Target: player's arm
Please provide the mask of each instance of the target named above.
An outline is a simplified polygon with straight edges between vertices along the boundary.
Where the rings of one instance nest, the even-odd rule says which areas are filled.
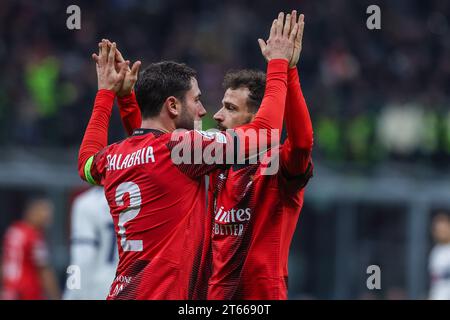
[[[117,72],[120,72],[121,65],[125,63],[127,69],[122,86],[117,94],[120,116],[124,127],[128,134],[131,135],[135,129],[140,128],[142,122],[141,113],[136,98],[134,90],[134,86],[137,80],[141,61],[136,61],[131,68],[125,62],[129,61],[124,59],[120,51],[117,48],[115,57],[116,59],[115,67]]]
[[[288,61],[284,59],[273,59],[268,61],[265,93],[259,109],[255,116],[254,120],[248,124],[236,128],[232,131],[237,137],[240,143],[239,154],[247,158],[253,156],[258,150],[258,146],[260,143],[260,137],[259,130],[266,130],[266,135],[267,147],[269,147],[272,140],[272,135],[281,132],[285,108],[287,88],[287,71]],[[245,136],[248,132],[253,130],[257,135],[256,144],[247,143]],[[279,137],[278,135],[276,140],[278,143]]]
[[[263,39],[258,39],[262,54],[268,62],[265,94],[260,107],[253,121],[249,124],[239,127],[240,130],[244,129],[246,130],[251,129],[255,130],[266,129],[269,131],[274,129],[278,130],[282,129],[287,89],[287,70],[288,64],[292,56],[295,38],[298,29],[298,25],[295,21],[291,29],[291,22],[290,13],[286,17],[286,21],[284,21],[284,13],[279,13],[278,18],[273,21],[267,43]]]
[[[285,119],[286,128],[288,137],[282,149],[280,162],[283,173],[289,177],[310,176],[312,168],[311,155],[313,144],[313,133],[312,124],[306,102],[301,89],[297,68],[296,66],[300,56],[302,45],[302,41],[304,26],[304,16],[300,15],[298,23],[299,27],[295,42],[294,53],[290,63],[290,67],[288,73],[288,89],[286,102]],[[292,15],[292,19],[297,19],[295,10]]]
[[[78,171],[81,178],[92,184],[99,184],[98,175],[104,166],[104,159],[100,155],[96,155],[99,151],[106,147],[107,143],[109,121],[115,96],[120,89],[125,76],[127,63],[123,63],[119,72],[115,71],[115,55],[116,45],[114,42],[109,51],[105,40],[99,44],[99,55],[93,54],[94,60],[99,61],[96,63],[98,82],[98,91],[96,97],[92,114],[85,132],[83,140],[79,150],[78,163]]]
[[[136,98],[135,93],[133,90],[130,94],[122,96],[118,96],[118,101],[120,116],[124,127],[128,135],[132,135],[134,130],[140,128],[142,121],[140,110]]]

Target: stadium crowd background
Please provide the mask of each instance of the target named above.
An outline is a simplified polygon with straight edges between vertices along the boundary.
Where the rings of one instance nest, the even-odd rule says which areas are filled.
[[[142,61],[143,65],[160,59],[186,62],[197,70],[204,104],[209,113],[203,128],[214,127],[212,116],[219,106],[223,93],[220,82],[228,69],[251,68],[265,69],[256,39],[267,34],[267,24],[278,11],[296,9],[306,15],[305,36],[299,66],[301,81],[314,124],[316,174],[306,194],[305,205],[292,248],[290,290],[291,298],[423,298],[427,296],[427,256],[432,244],[428,223],[436,210],[448,207],[448,165],[450,158],[450,2],[434,0],[357,1],[290,1],[246,0],[232,1],[182,0],[44,1],[2,0],[0,4],[0,149],[0,163],[5,164],[0,174],[1,201],[5,204],[0,208],[0,236],[11,221],[19,216],[22,202],[30,192],[43,189],[50,193],[59,210],[49,236],[54,252],[53,258],[63,285],[68,257],[68,213],[72,197],[83,184],[76,179],[76,152],[89,117],[97,83],[94,65],[89,55],[96,50],[98,40],[105,37],[115,41],[128,59]],[[371,264],[381,265],[383,290],[373,292],[366,289],[366,267]],[[368,30],[366,7],[375,3],[381,7],[381,30]],[[81,30],[68,30],[66,9],[72,3],[81,7]],[[19,168],[47,173],[47,180],[62,179],[61,184],[36,177],[14,180],[15,172],[4,168]],[[110,142],[123,138],[123,130],[116,112],[111,127]],[[423,195],[418,209],[418,195]]]

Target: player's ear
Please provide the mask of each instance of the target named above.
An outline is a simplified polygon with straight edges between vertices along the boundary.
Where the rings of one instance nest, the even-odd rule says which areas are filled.
[[[164,104],[164,106],[171,117],[174,118],[178,116],[181,112],[181,105],[179,101],[176,97],[172,96],[169,96],[166,100]]]

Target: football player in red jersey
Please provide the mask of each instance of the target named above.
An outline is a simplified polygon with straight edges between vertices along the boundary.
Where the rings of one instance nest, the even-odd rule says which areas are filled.
[[[7,300],[25,300],[60,299],[60,292],[55,275],[49,263],[49,256],[47,246],[45,242],[43,232],[50,223],[53,212],[53,205],[48,199],[41,197],[37,197],[30,200],[27,204],[23,219],[11,225],[6,231],[3,246],[3,258],[2,256],[3,270],[2,278],[3,286],[3,291],[0,298]]]
[[[231,299],[235,300],[250,299],[287,299],[288,258],[290,245],[303,203],[304,188],[312,174],[311,154],[313,143],[313,132],[310,116],[301,89],[296,65],[301,52],[304,23],[304,16],[300,15],[298,22],[299,28],[296,39],[294,52],[289,64],[285,119],[287,138],[280,149],[272,148],[268,153],[279,154],[279,171],[273,175],[264,175],[265,164],[261,163],[234,165],[225,169],[220,169],[212,173],[208,191],[212,233],[211,240],[212,255],[208,293],[208,299]],[[265,75],[261,72],[244,70],[227,74],[224,82],[225,92],[221,108],[214,116],[219,128],[226,129],[242,126],[252,120],[260,104],[265,83]],[[265,57],[266,44],[259,39],[262,52]],[[294,10],[289,18],[295,22],[298,14]]]
[[[200,94],[194,70],[184,65],[172,62],[153,63],[142,72],[136,85],[136,96],[142,115],[141,128],[136,130],[132,136],[118,143],[107,146],[107,134],[109,118],[115,97],[122,91],[127,78],[135,79],[140,65],[136,62],[129,71],[127,61],[120,62],[119,71],[115,68],[116,44],[112,44],[109,51],[107,41],[101,41],[99,55],[94,56],[97,63],[98,90],[93,111],[79,151],[79,175],[90,183],[103,185],[118,236],[119,248],[119,265],[108,299],[182,299],[201,298],[198,282],[204,237],[206,210],[204,198],[206,192],[202,177],[218,167],[221,163],[173,163],[172,150],[181,144],[191,145],[200,138],[202,150],[212,146],[224,156],[231,150],[235,137],[239,141],[242,134],[249,130],[272,129],[281,129],[286,96],[288,63],[291,58],[298,27],[296,23],[291,31],[289,18],[284,29],[284,14],[280,14],[278,24],[274,23],[265,51],[268,62],[266,91],[260,108],[252,122],[243,127],[234,136],[228,133],[211,134],[190,130],[173,138],[172,132],[179,128],[192,128],[193,122],[199,119],[206,113],[200,101]],[[248,157],[256,152],[256,148],[245,144],[242,153]],[[133,93],[120,97],[133,102]]]

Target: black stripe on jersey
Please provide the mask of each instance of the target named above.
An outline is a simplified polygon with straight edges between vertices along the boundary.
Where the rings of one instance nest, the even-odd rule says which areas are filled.
[[[97,239],[81,238],[74,238],[72,239],[71,240],[71,244],[74,245],[91,245],[95,247],[99,247],[100,244],[98,240]]]
[[[312,177],[313,177],[314,173],[314,167],[312,161],[310,160],[308,164],[307,168],[303,174],[297,175],[291,175],[287,173],[281,168],[283,171],[286,180],[291,181],[295,180],[302,181],[301,184],[301,188],[304,188]]]

